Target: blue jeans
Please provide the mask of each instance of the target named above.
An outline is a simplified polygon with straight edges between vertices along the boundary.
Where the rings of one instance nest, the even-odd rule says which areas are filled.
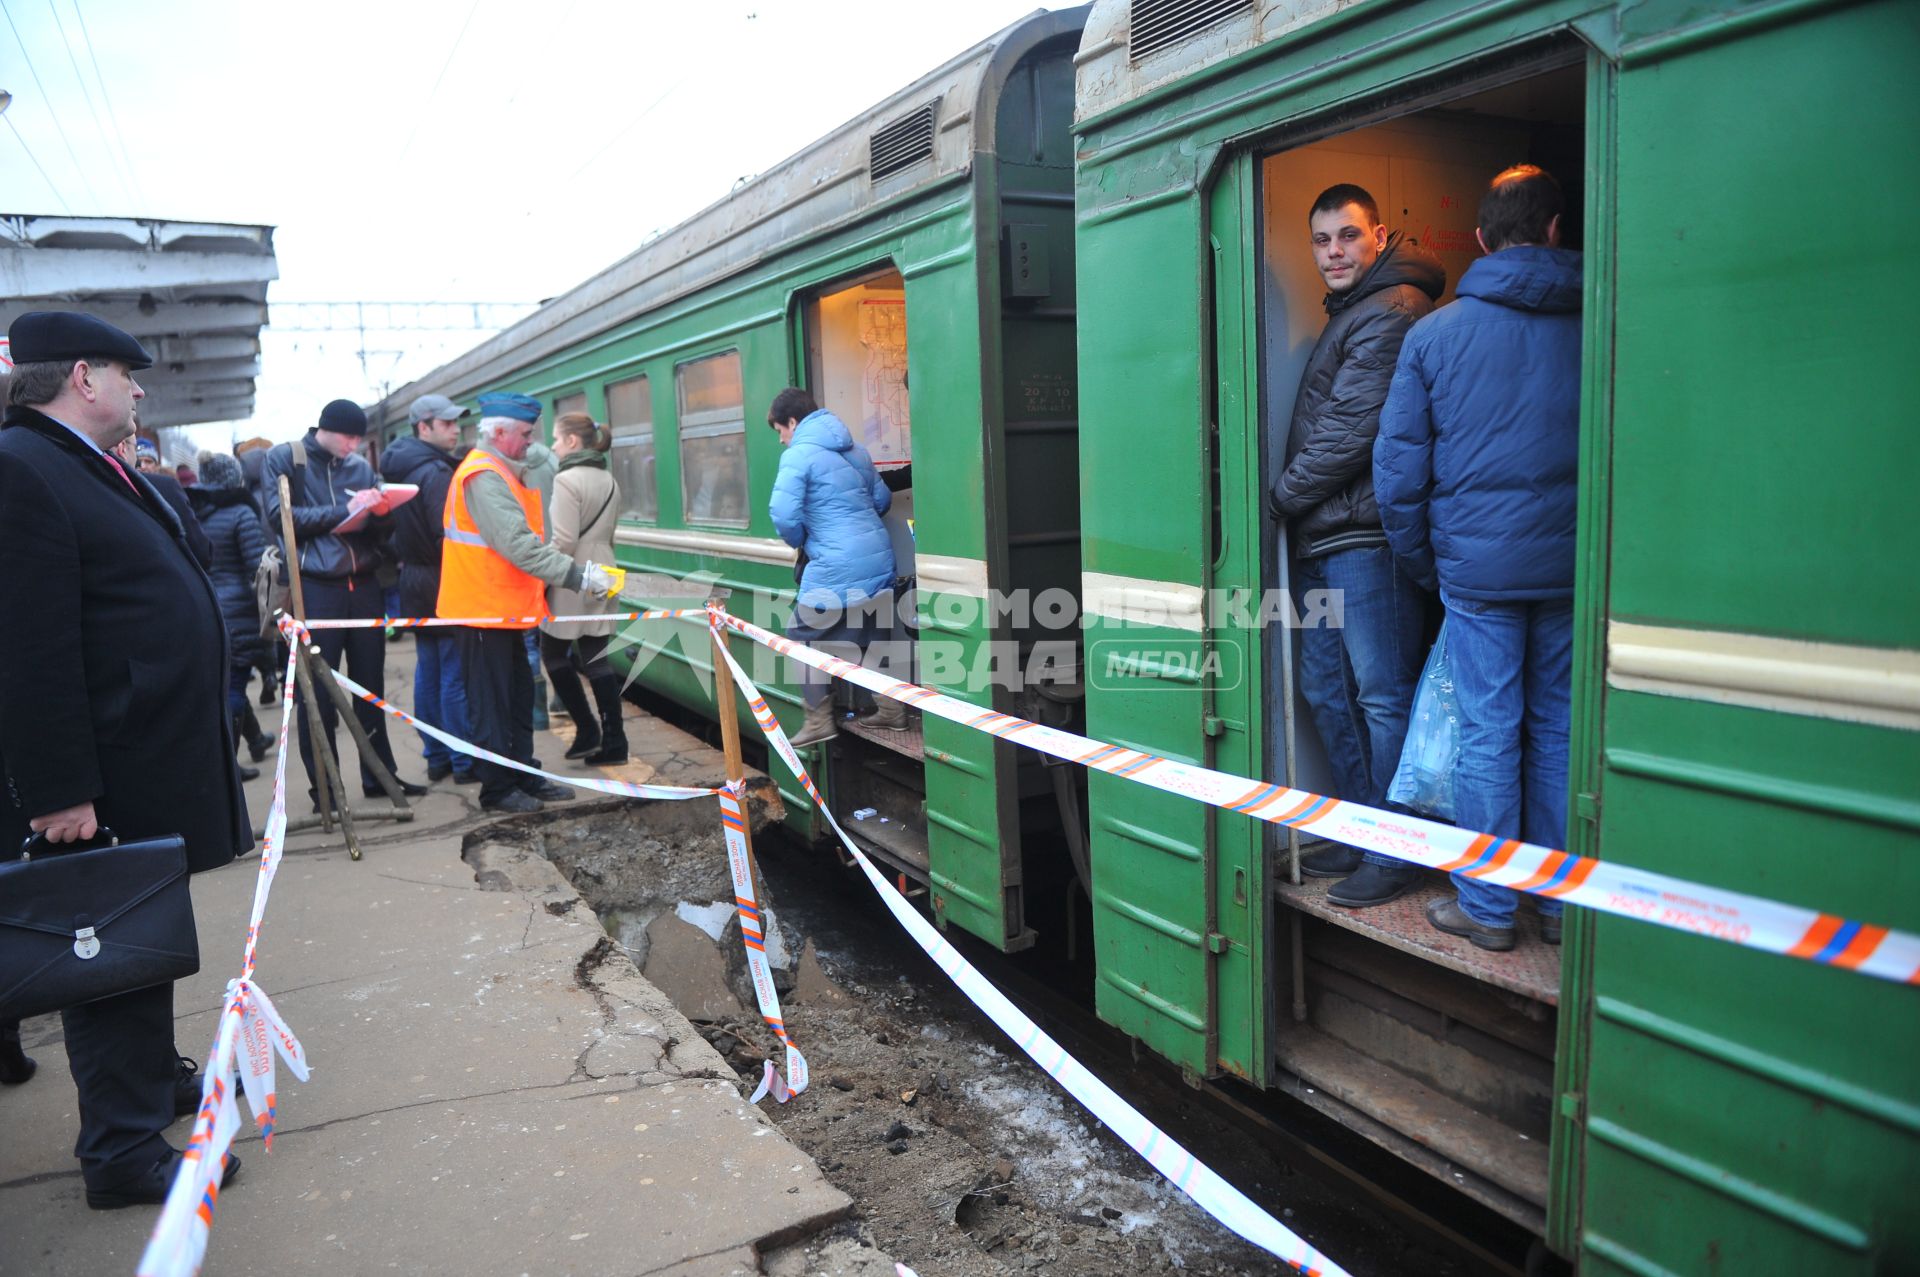
[[[1454,598],[1442,591],[1448,618],[1448,643],[1461,722],[1461,747],[1455,782],[1456,823],[1464,829],[1559,849],[1565,842],[1568,799],[1572,606],[1570,599],[1496,603]],[[1479,924],[1496,927],[1511,926],[1519,893],[1454,872],[1461,910]],[[1556,916],[1563,906],[1556,900],[1537,899],[1542,916]]]
[[[532,725],[535,730],[547,730],[550,726],[547,705],[547,689],[538,642],[539,634],[538,630],[528,630],[525,637],[526,655],[533,684],[534,692]]]
[[[236,720],[244,716],[248,708],[247,690],[254,668],[249,664],[230,664],[229,668],[228,709],[228,717]]]
[[[785,636],[855,664],[862,664],[868,649],[883,637],[875,617],[878,600],[866,600],[843,608],[810,608],[796,607],[785,629]],[[833,679],[831,675],[798,662],[792,662],[796,672],[794,677],[802,686],[803,701],[809,709],[830,700]]]
[[[472,739],[467,712],[467,695],[456,632],[451,628],[421,628],[415,631],[416,657],[413,710],[422,721],[467,741]],[[430,769],[449,764],[459,775],[468,775],[473,765],[470,755],[450,750],[445,744],[422,732],[423,754]]]
[[[1337,798],[1382,808],[1404,744],[1413,700],[1426,655],[1425,630],[1426,592],[1397,568],[1390,549],[1385,546],[1342,551],[1299,561],[1292,577],[1297,596],[1318,590],[1338,592],[1340,625],[1317,625],[1300,630],[1299,683],[1334,772]],[[1363,860],[1376,865],[1407,868],[1406,861],[1368,852]],[[1310,616],[1310,599],[1298,602],[1302,617]]]

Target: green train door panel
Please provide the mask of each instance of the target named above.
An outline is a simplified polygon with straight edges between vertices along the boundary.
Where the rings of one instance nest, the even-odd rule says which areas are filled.
[[[916,484],[916,561],[920,622],[920,682],[987,710],[994,690],[969,677],[991,650],[985,605],[987,518],[980,496],[989,482],[980,440],[983,409],[981,373],[982,331],[974,252],[957,253],[943,238],[940,252],[903,256],[908,311],[909,381],[914,412],[915,469],[935,480]],[[922,718],[930,893],[937,923],[956,925],[1004,950],[1027,944],[1017,870],[1018,828],[1008,817],[1013,805],[1004,791],[1013,773],[1009,746],[981,732],[930,715]]]
[[[1249,690],[1244,663],[1230,670],[1211,642],[1205,606],[1219,535],[1214,513],[1212,346],[1207,277],[1213,266],[1202,199],[1191,186],[1123,203],[1082,205],[1078,243],[1081,315],[1102,315],[1097,344],[1081,343],[1085,643],[1089,732],[1103,742],[1190,762],[1213,763],[1216,735],[1247,735]],[[1260,952],[1253,935],[1257,885],[1248,832],[1218,823],[1212,808],[1096,770],[1090,775],[1092,879],[1098,1014],[1195,1074],[1259,1073],[1265,1033],[1256,1015]],[[1232,175],[1218,198],[1236,245],[1243,186]],[[1236,497],[1231,517],[1246,520],[1244,500]],[[1223,841],[1241,849],[1223,865]]]
[[[1870,303],[1920,288],[1920,253],[1909,236],[1868,234],[1857,255],[1833,253],[1837,206],[1895,215],[1920,201],[1920,105],[1912,76],[1920,13],[1910,2],[1800,8],[1798,19],[1736,29],[1717,41],[1628,34],[1615,103],[1610,563],[1598,832],[1601,857],[1897,929],[1920,929],[1920,730],[1885,709],[1920,644],[1913,569],[1920,552],[1910,486],[1920,467],[1920,377],[1910,327]],[[1920,1272],[1920,1065],[1920,989],[1603,916],[1592,921],[1592,977],[1584,1093],[1581,1270],[1589,1274],[1883,1274]],[[1754,649],[1782,653],[1768,697],[1729,691],[1723,675]],[[1836,689],[1830,671],[1864,660],[1884,663],[1886,702]],[[1687,654],[1665,681],[1635,676],[1652,642]],[[1735,216],[1716,227],[1698,197]]]
[[[1208,702],[1202,728],[1212,749],[1209,765],[1246,778],[1270,775],[1265,751],[1263,636],[1257,603],[1263,583],[1261,545],[1263,505],[1258,377],[1259,354],[1254,297],[1256,165],[1251,153],[1241,152],[1225,166],[1209,200],[1213,348],[1213,436],[1210,448],[1212,544],[1209,583],[1217,597],[1235,591],[1248,602],[1244,609],[1220,608],[1207,618]],[[1271,895],[1267,887],[1266,824],[1210,807],[1215,862],[1212,878],[1216,1009],[1218,1020],[1217,1067],[1264,1086],[1270,1072],[1267,938]]]

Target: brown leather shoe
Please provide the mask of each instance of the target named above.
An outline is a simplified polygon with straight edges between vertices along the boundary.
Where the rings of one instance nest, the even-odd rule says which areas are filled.
[[[1465,914],[1455,897],[1433,901],[1426,907],[1426,915],[1430,923],[1443,932],[1469,939],[1475,946],[1492,951],[1507,951],[1515,948],[1515,931],[1513,927],[1495,928],[1478,923]]]

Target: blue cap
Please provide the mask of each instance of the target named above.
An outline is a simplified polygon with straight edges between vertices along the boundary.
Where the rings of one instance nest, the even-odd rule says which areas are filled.
[[[544,408],[540,400],[524,394],[505,392],[493,392],[480,395],[477,401],[481,417],[506,417],[528,422],[537,422]]]

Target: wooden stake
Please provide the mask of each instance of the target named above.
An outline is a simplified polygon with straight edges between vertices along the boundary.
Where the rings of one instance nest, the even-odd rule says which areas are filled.
[[[713,648],[713,667],[715,682],[716,711],[720,726],[727,779],[730,783],[744,780],[745,775],[735,697],[735,690],[722,632],[709,631]],[[755,899],[759,898],[760,875],[752,848],[751,826],[746,795],[743,788],[739,796],[742,818],[742,835],[746,845],[749,877],[754,887]],[[764,910],[766,902],[760,901]]]
[[[331,833],[332,812],[337,811],[351,859],[358,861],[362,857],[337,759],[329,747],[314,685],[316,676],[309,663],[316,659],[316,650],[302,638],[291,639],[297,681],[308,722],[310,749],[315,762],[315,789],[324,832]],[[306,617],[288,476],[280,475],[278,481],[285,563],[289,576],[295,618],[304,624]],[[296,439],[290,447],[301,448],[304,442]],[[331,681],[330,674],[317,675]]]
[[[404,811],[411,810],[394,774],[389,771],[372,746],[369,736],[357,717],[356,700],[332,677],[324,677],[322,681],[336,706],[337,713],[354,740],[358,754],[388,797],[394,808]]]

